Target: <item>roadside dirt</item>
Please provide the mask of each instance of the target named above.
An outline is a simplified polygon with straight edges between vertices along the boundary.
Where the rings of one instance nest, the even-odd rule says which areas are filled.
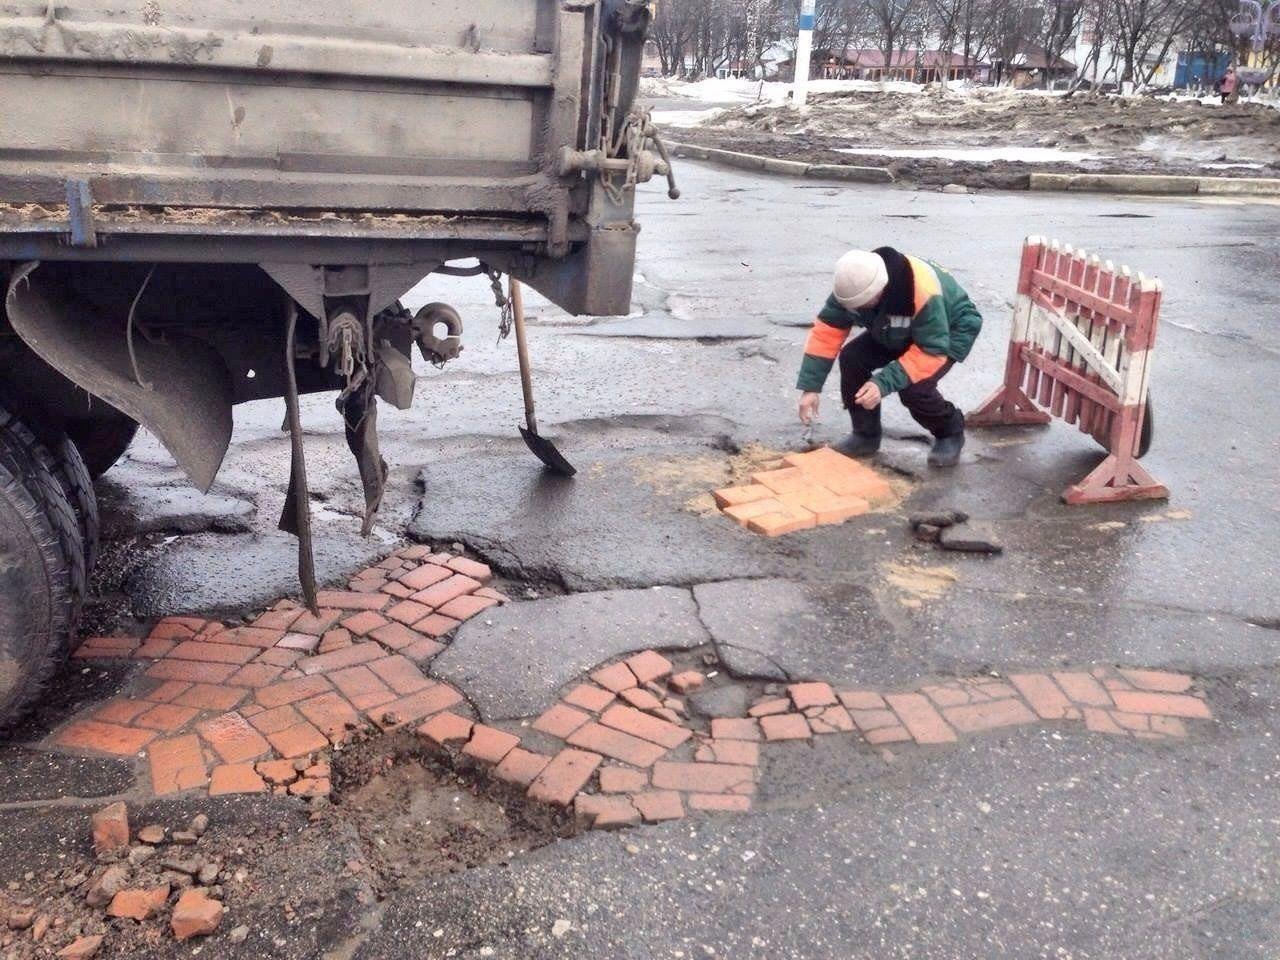
[[[978,188],[1026,189],[1030,172],[1101,172],[1273,177],[1280,174],[1280,110],[1261,104],[1221,105],[1163,99],[1077,96],[1070,98],[988,91],[960,94],[850,91],[814,95],[805,111],[783,105],[765,104],[729,108],[696,126],[669,127],[666,132],[672,140],[812,163],[887,166],[900,181],[935,186],[955,183]],[[976,160],[929,157],[895,157],[872,152],[852,154],[842,150],[960,149],[1009,148],[1049,148],[1094,157],[1031,163],[1013,159]]]

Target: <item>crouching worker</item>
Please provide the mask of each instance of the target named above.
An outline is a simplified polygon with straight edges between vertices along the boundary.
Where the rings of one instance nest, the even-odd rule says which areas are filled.
[[[938,384],[954,364],[966,359],[982,326],[982,317],[958,282],[941,268],[887,246],[873,251],[851,250],[836,265],[833,293],[821,310],[808,339],[798,380],[800,420],[808,425],[818,415],[821,391],[837,355],[840,363],[842,399],[851,416],[852,434],[832,447],[850,457],[868,457],[878,450],[881,440],[881,401],[896,392],[913,418],[936,438],[928,460],[933,466],[955,466],[964,443],[964,415],[940,394]],[[865,330],[845,343],[854,326]]]

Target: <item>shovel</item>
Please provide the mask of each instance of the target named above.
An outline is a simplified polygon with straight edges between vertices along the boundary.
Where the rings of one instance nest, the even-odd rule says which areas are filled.
[[[512,277],[509,286],[509,297],[511,302],[523,393],[524,405],[527,427],[520,427],[520,433],[532,453],[552,472],[563,477],[573,477],[577,471],[564,457],[552,442],[538,435],[532,387],[532,379],[528,353],[521,284]]]

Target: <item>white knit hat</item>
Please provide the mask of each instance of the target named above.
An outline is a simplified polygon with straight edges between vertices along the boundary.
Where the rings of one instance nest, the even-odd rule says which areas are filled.
[[[880,255],[867,251],[853,249],[841,257],[836,266],[833,289],[837,301],[847,310],[859,309],[876,300],[888,285],[887,266]]]

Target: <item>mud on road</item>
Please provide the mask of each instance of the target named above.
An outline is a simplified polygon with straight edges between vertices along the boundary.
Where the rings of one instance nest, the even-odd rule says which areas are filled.
[[[1271,177],[1280,173],[1280,111],[1258,102],[1231,106],[1139,97],[1052,96],[1000,91],[908,93],[849,91],[813,95],[805,111],[774,103],[736,106],[710,116],[699,125],[668,128],[668,136],[677,141],[812,163],[887,166],[899,180],[929,186],[956,183],[978,188],[1027,189],[1031,172],[1097,172]],[[1064,152],[1064,159],[1033,163],[1000,158],[985,162],[962,158],[892,156],[892,152],[913,148],[953,151],[990,148],[1047,148]]]

